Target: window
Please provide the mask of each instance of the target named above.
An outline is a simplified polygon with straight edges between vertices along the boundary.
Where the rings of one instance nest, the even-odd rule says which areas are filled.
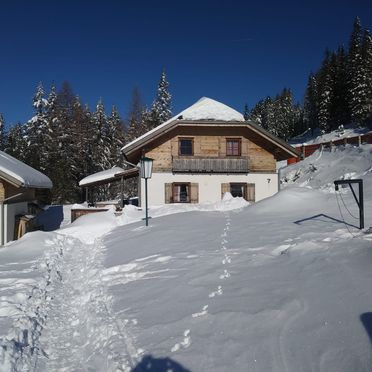
[[[241,140],[239,139],[226,139],[226,155],[229,156],[241,156]]]
[[[244,183],[231,183],[230,186],[230,193],[231,193],[233,197],[242,197],[246,199],[246,184]]]
[[[174,183],[172,192],[173,196],[173,202],[176,203],[190,203],[190,184],[188,183]]]
[[[179,155],[193,155],[193,139],[189,139],[183,138],[185,139],[179,139]]]

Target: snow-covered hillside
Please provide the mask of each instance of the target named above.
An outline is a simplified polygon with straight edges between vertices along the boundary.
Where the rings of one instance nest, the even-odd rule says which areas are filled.
[[[227,199],[219,204],[198,207],[185,205],[150,208],[150,225],[147,229],[141,219],[144,212],[130,206],[120,218],[111,211],[93,216],[82,217],[73,224],[53,233],[32,233],[0,250],[0,333],[2,349],[0,370],[9,371],[35,370],[40,371],[282,371],[370,371],[372,367],[372,235],[367,229],[361,232],[354,226],[357,222],[343,210],[347,225],[342,220],[332,182],[341,177],[363,177],[365,182],[366,226],[372,225],[371,172],[372,146],[319,153],[281,172],[286,179],[285,189],[273,197],[249,206],[240,199]],[[353,197],[347,189],[342,189],[343,200],[352,214],[357,214]]]

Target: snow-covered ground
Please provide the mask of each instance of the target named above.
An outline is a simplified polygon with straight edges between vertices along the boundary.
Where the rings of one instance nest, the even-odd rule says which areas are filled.
[[[351,192],[343,188],[337,197],[331,183],[338,178],[363,177],[365,184],[366,227],[372,225],[371,172],[372,146],[348,147],[331,152],[318,153],[282,171],[285,178],[285,189],[273,197],[248,206],[243,200],[227,198],[216,205],[170,205],[150,209],[150,226],[146,228],[142,220],[144,212],[130,205],[122,216],[116,218],[113,211],[85,216],[55,232],[29,234],[0,250],[0,335],[2,348],[0,370],[13,371],[249,371],[370,371],[372,367],[372,235],[367,228],[361,232],[355,227],[357,223],[345,209],[343,202],[354,216],[358,212]]]
[[[343,129],[331,131],[332,132],[322,134],[318,128],[312,134],[310,129],[304,133],[291,139],[289,142],[294,146],[300,146],[303,144],[308,144],[306,145],[322,143],[331,141],[335,141],[343,138],[347,138],[359,136],[369,132],[371,130],[368,128],[360,128],[354,125],[347,125]]]

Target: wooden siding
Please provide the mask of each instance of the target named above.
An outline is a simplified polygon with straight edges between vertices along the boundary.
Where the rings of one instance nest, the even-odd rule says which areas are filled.
[[[231,157],[226,155],[226,139],[235,138],[241,140],[241,159],[246,159],[250,172],[275,172],[276,168],[276,161],[273,154],[265,149],[258,143],[254,142],[246,137],[247,132],[240,128],[190,128],[180,127],[169,133],[161,140],[154,142],[151,148],[146,149],[146,156],[150,157],[154,159],[153,172],[173,172],[173,159],[177,162],[182,158],[186,159],[199,158],[231,159]],[[179,156],[179,138],[186,138],[193,138],[194,156]]]
[[[35,200],[35,189],[28,189],[15,187],[15,186],[1,179],[0,184],[0,200],[3,201],[6,199],[16,195],[20,193],[22,193],[23,194],[19,196],[9,200],[9,203],[11,203],[23,201],[30,201]]]

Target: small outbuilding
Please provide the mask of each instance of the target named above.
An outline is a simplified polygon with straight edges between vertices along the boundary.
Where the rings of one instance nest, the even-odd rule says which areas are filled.
[[[48,189],[52,188],[52,182],[47,176],[4,152],[0,151],[0,244],[2,245],[21,236],[27,229],[27,222],[33,219],[34,211],[30,209],[35,207],[35,203],[37,198],[36,193],[38,189]]]

